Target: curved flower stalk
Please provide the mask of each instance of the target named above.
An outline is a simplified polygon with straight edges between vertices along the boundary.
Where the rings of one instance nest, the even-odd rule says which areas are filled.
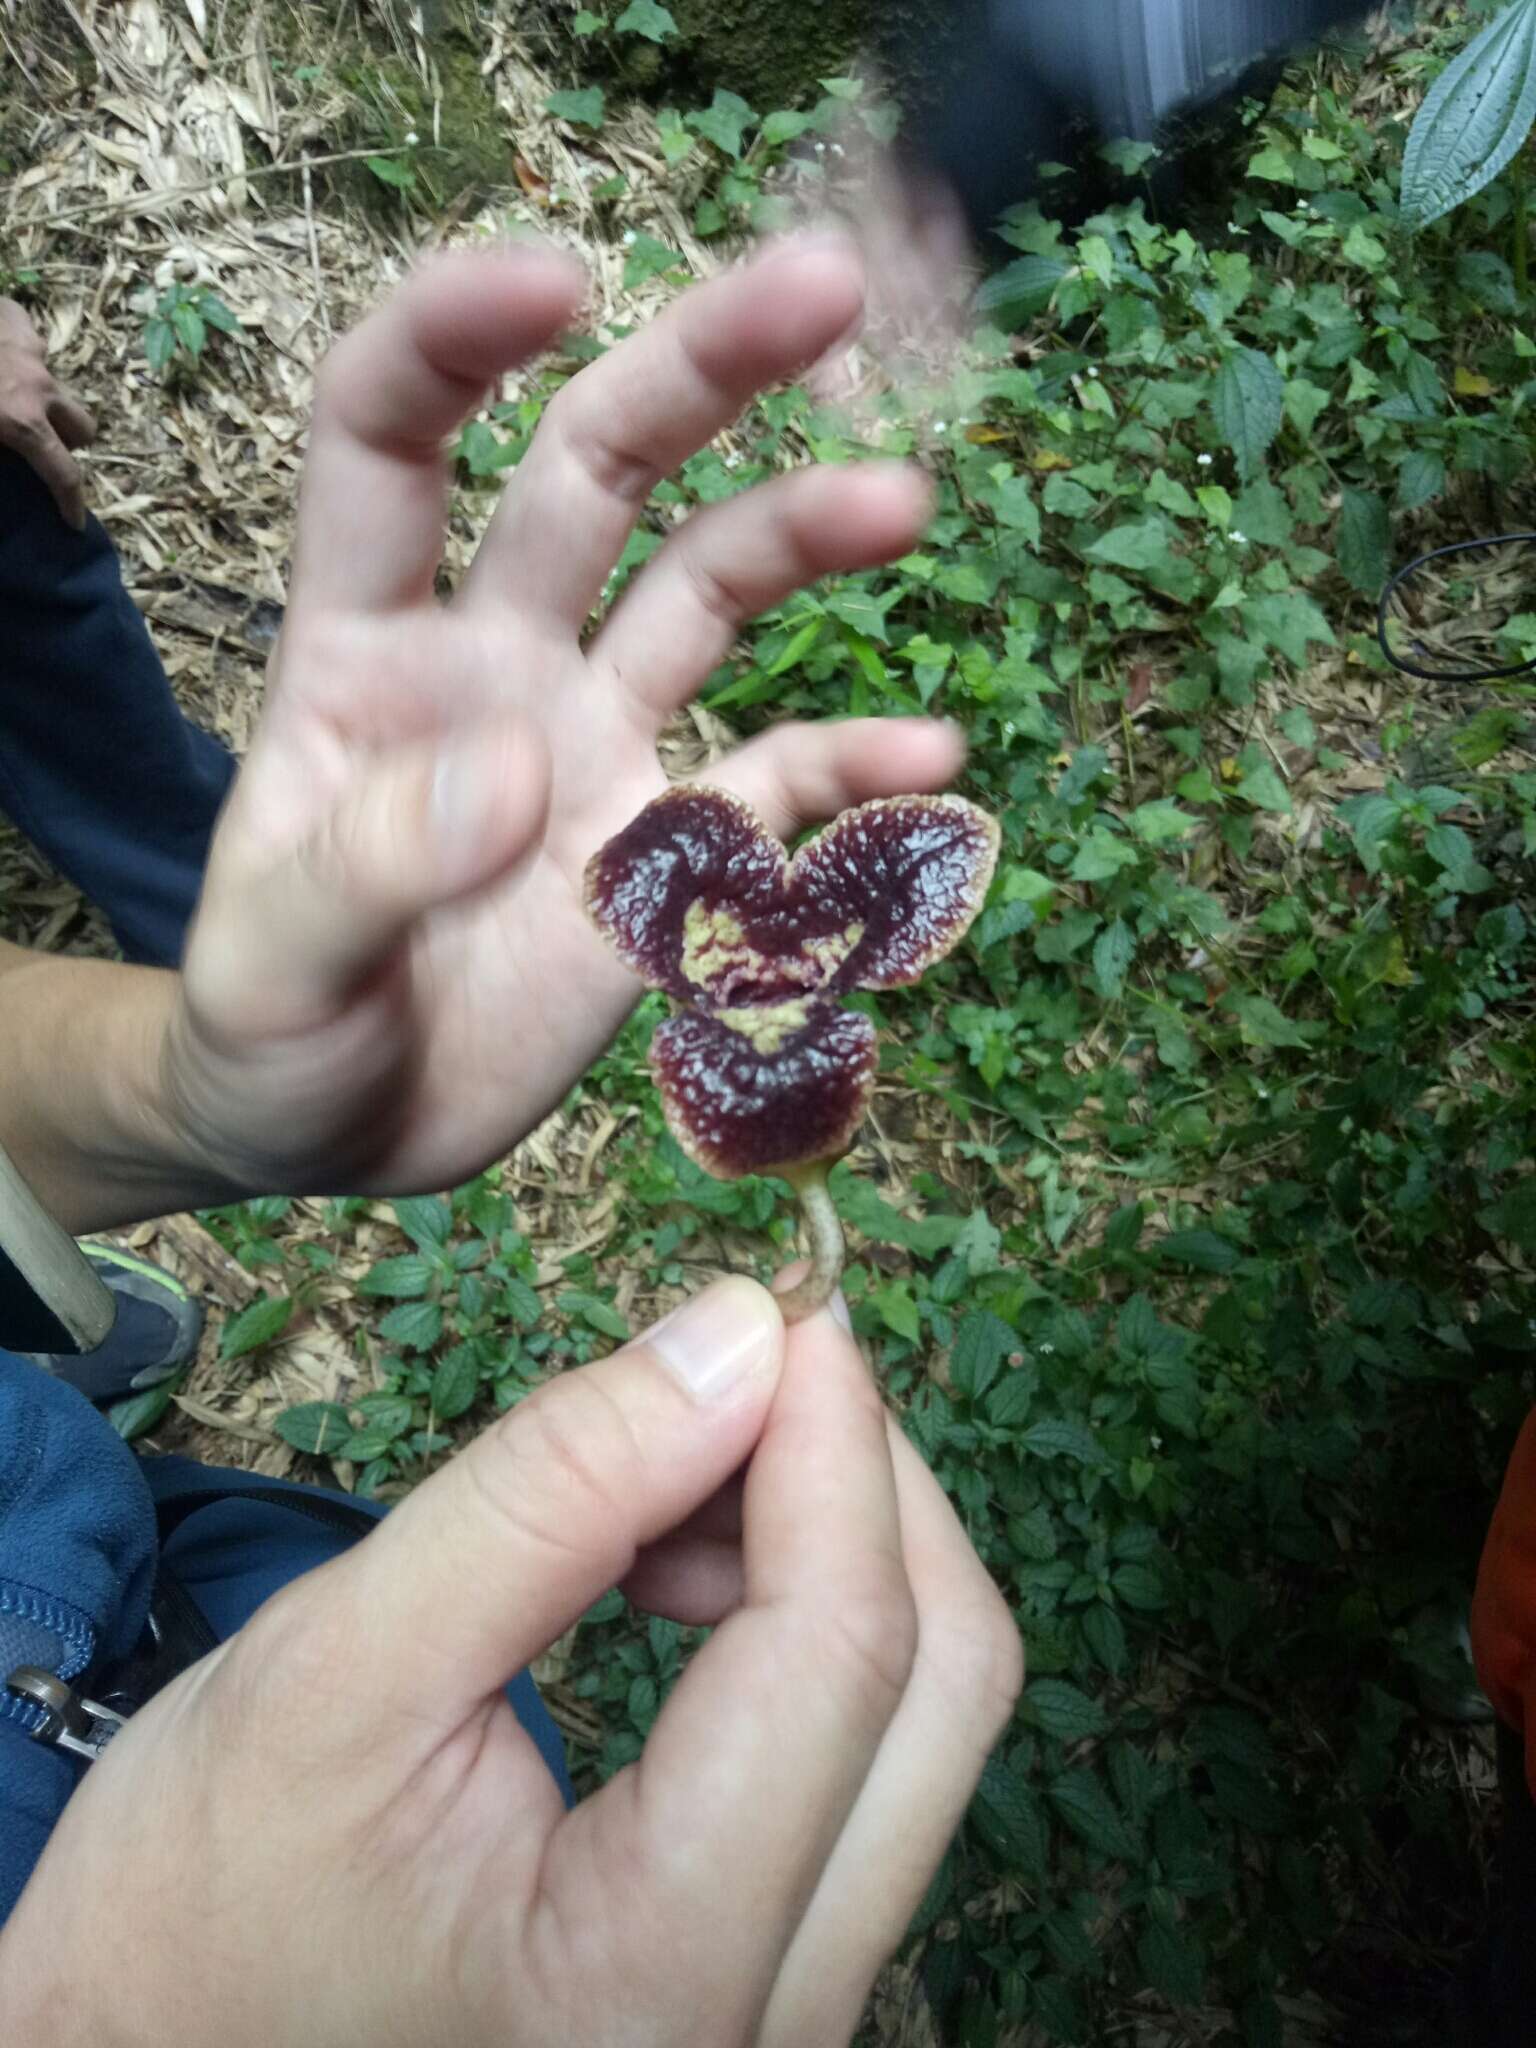
[[[877,1064],[876,1029],[866,1016],[839,1007],[843,994],[912,984],[957,944],[982,906],[996,864],[999,830],[987,812],[956,796],[883,798],[844,813],[792,858],[745,802],[721,790],[689,784],[666,791],[598,852],[586,871],[586,906],[598,929],[629,968],[680,1006],[654,1035],[650,1060],[669,1127],[688,1157],[721,1179],[772,1172],[795,1185],[808,1223],[812,1271],[780,1304],[788,1321],[808,1315],[832,1296],[843,1264],[842,1232],[825,1182],[828,1169],[850,1146],[872,1094]]]

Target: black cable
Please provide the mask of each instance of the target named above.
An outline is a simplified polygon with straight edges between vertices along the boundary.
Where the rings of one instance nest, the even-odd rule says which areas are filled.
[[[1433,670],[1419,666],[1396,653],[1388,641],[1389,606],[1401,587],[1412,577],[1436,561],[1468,552],[1521,543],[1536,543],[1536,532],[1519,532],[1449,544],[1433,550],[1413,560],[1397,573],[1386,587],[1378,606],[1377,635],[1379,645],[1388,662],[1401,673],[1429,682],[1481,682],[1508,679],[1536,672],[1536,660],[1529,660],[1515,666],[1482,670]]]

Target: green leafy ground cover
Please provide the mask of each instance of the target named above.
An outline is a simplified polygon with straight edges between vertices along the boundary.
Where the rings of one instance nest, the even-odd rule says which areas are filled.
[[[1354,110],[1352,77],[1318,68],[1253,117],[1218,235],[1156,224],[1136,197],[1069,233],[1038,210],[1015,216],[972,369],[925,407],[902,396],[856,428],[797,389],[764,399],[730,448],[696,456],[664,490],[625,567],[642,562],[675,509],[740,491],[792,457],[920,453],[939,480],[939,510],[923,548],[891,569],[827,585],[760,623],[705,699],[730,724],[925,708],[961,721],[973,747],[968,787],[1003,820],[1005,858],[972,941],[915,992],[859,1000],[884,1025],[883,1083],[872,1140],[834,1182],[855,1252],[846,1290],[870,1358],[1018,1613],[1032,1673],[1020,1710],[913,1932],[909,1962],[946,2041],[1245,2043],[1440,2039],[1430,2016],[1476,1931],[1486,1889],[1487,1774],[1478,1740],[1442,1716],[1469,1681],[1454,1635],[1505,1450],[1533,1395],[1536,1069],[1531,1033],[1536,764],[1527,689],[1417,691],[1386,672],[1367,629],[1388,566],[1436,540],[1527,524],[1536,351],[1517,243],[1519,164],[1447,224],[1410,238],[1396,218],[1403,122]],[[363,1280],[376,1392],[289,1410],[280,1433],[318,1461],[346,1459],[367,1491],[406,1485],[541,1378],[628,1335],[631,1305],[692,1285],[721,1253],[767,1273],[793,1242],[786,1188],[706,1179],[665,1138],[644,1063],[651,998],[571,1106],[615,1119],[597,1174],[618,1195],[604,1239],[571,1254],[551,1288],[503,1178],[396,1206],[400,1240]],[[687,1645],[610,1595],[578,1630],[562,1686],[593,1734],[577,1765],[591,1782],[635,1756]],[[696,117],[659,116],[659,148],[697,178],[700,234],[745,221],[808,120],[720,98]],[[224,1333],[231,1360],[277,1337],[334,1250],[285,1243],[283,1203],[223,1213],[217,1228],[276,1291]],[[537,395],[466,431],[460,478],[473,491],[518,459],[541,408]],[[1393,58],[1404,110],[1469,28],[1451,24]],[[629,248],[635,275],[683,276],[681,254],[642,234]],[[1536,653],[1536,601],[1509,644]]]

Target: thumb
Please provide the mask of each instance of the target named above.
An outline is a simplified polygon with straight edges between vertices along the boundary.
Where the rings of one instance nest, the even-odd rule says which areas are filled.
[[[229,820],[215,842],[188,960],[199,1003],[216,1015],[238,1016],[243,1034],[288,1033],[324,1023],[388,962],[421,916],[501,878],[540,840],[548,804],[551,768],[543,735],[525,717],[509,715],[364,759],[320,826],[275,862],[252,858],[240,832],[241,793],[237,783]]]
[[[784,1359],[785,1327],[768,1291],[743,1277],[717,1282],[624,1350],[542,1386],[412,1494],[356,1549],[328,1569],[331,1622],[346,1632],[356,1698],[387,1703],[403,1724],[436,1741],[553,1642],[597,1599],[627,1576],[640,1549],[683,1523],[750,1456],[762,1431]]]

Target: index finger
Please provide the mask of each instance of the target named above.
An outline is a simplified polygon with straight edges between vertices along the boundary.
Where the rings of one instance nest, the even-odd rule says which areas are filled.
[[[882,1404],[853,1341],[825,1313],[791,1329],[783,1374],[747,1478],[744,1503],[745,1603],[716,1633],[677,1686],[630,1780],[608,1788],[566,1823],[554,1847],[566,1854],[568,1833],[578,1865],[616,1843],[634,1857],[636,1821],[655,1930],[689,1928],[689,1968],[707,1976],[689,1989],[703,2011],[750,2015],[767,1991],[857,1799],[904,1693],[916,1648],[915,1610],[903,1560],[896,1488]]]
[[[317,377],[313,424],[300,499],[292,601],[357,610],[388,610],[430,599],[442,547],[446,478],[443,443],[501,375],[546,344],[572,318],[583,282],[578,265],[548,248],[521,248],[489,253],[442,256],[419,270],[329,354]]]
[[[641,332],[586,368],[551,402],[530,448],[503,496],[464,589],[471,603],[525,607],[576,633],[595,604],[654,485],[736,418],[756,393],[814,362],[859,321],[863,301],[863,272],[852,244],[835,235],[790,240],[744,266],[688,291]]]

